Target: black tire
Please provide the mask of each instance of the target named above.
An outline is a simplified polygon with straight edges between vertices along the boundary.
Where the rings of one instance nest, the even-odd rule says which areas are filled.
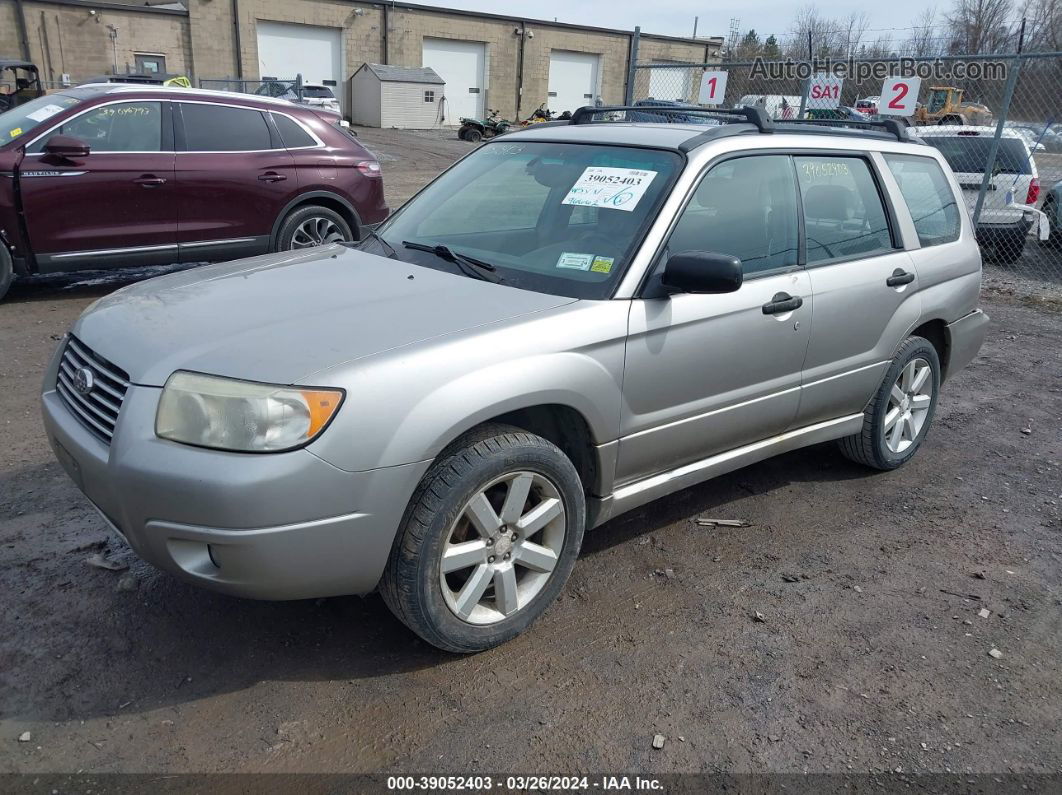
[[[1044,202],[1041,209],[1047,215],[1049,224],[1049,238],[1045,241],[1040,241],[1042,246],[1057,248],[1062,246],[1062,229],[1059,228],[1058,215],[1058,210],[1055,200],[1049,196]]]
[[[483,133],[477,128],[470,128],[466,131],[465,140],[474,143],[480,143],[483,139]]]
[[[304,239],[304,232],[300,232],[300,228],[316,219],[320,222],[319,227],[324,230],[336,229],[336,236],[333,240],[331,234],[317,246],[329,242],[352,241],[357,239],[356,230],[352,230],[349,223],[338,213],[331,209],[320,205],[305,205],[292,210],[282,224],[276,238],[274,251],[285,251],[311,247],[313,246],[297,244]]]
[[[1025,243],[1025,235],[1020,236],[1016,236],[1012,239],[1006,239],[996,243],[993,248],[992,259],[997,263],[1003,265],[1012,265],[1018,262],[1023,255]]]
[[[0,243],[0,300],[2,300],[8,291],[13,281],[14,277],[13,264],[11,256],[2,243]]]
[[[473,653],[494,647],[525,631],[558,596],[573,568],[581,546],[586,520],[585,498],[579,475],[571,461],[551,441],[510,426],[488,425],[467,434],[444,451],[427,472],[410,500],[381,582],[380,591],[386,604],[399,620],[427,642],[443,650],[458,653]],[[562,544],[551,573],[528,603],[509,616],[488,624],[473,624],[462,619],[448,606],[440,577],[441,558],[451,527],[459,520],[466,505],[479,490],[509,472],[530,472],[546,478],[555,488],[565,509],[566,524]]]
[[[839,443],[843,455],[853,461],[880,470],[896,469],[909,461],[917,452],[930,429],[939,395],[940,383],[940,362],[936,349],[927,339],[912,335],[901,345],[878,390],[865,409],[863,426],[861,432],[841,439]],[[898,453],[890,449],[885,440],[885,425],[892,389],[906,366],[917,358],[928,362],[931,370],[932,393],[927,415],[917,435],[909,447]]]

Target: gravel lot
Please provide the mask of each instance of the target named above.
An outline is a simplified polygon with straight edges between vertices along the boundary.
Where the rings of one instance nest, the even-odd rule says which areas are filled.
[[[150,569],[114,539],[50,456],[36,408],[40,374],[60,336],[89,302],[142,273],[53,277],[19,283],[0,307],[0,385],[5,437],[0,460],[0,772],[391,771],[427,773],[624,771],[825,772],[1061,772],[1062,766],[1062,303],[1057,285],[1030,284],[1019,271],[990,273],[984,305],[994,321],[980,358],[945,387],[932,433],[916,460],[898,472],[873,474],[843,460],[830,444],[786,455],[650,504],[591,533],[563,597],[530,632],[497,650],[461,659],[419,643],[374,597],[279,603],[246,602],[195,589]],[[362,139],[380,155],[393,206],[471,146],[436,134],[362,130]],[[102,571],[83,562],[99,550],[129,565],[126,572]],[[704,515],[749,521],[749,528],[707,528],[694,520]],[[656,733],[668,738],[662,750],[651,748]]]

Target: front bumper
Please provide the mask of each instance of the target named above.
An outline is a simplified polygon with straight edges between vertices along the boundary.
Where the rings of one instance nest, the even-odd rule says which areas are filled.
[[[984,341],[989,323],[989,317],[982,311],[978,309],[946,326],[946,332],[948,351],[947,369],[945,375],[950,378],[954,374],[970,363],[977,354]]]
[[[50,443],[64,469],[109,522],[144,560],[195,584],[234,595],[262,599],[293,599],[368,593],[378,585],[408,501],[430,461],[353,473],[343,471],[305,450],[257,455],[204,450],[162,440],[154,436],[154,420],[160,389],[133,385],[127,393],[110,446],[104,443],[71,414],[54,389],[54,364],[42,398],[43,419]]]

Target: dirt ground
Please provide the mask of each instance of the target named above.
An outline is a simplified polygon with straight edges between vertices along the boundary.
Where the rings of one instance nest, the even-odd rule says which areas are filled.
[[[1055,291],[1030,297],[1019,276],[993,274],[984,304],[993,321],[982,355],[945,387],[929,440],[910,466],[892,473],[871,473],[843,460],[830,444],[782,456],[661,500],[590,533],[565,594],[531,631],[501,648],[469,658],[446,655],[418,641],[373,597],[278,603],[244,601],[202,591],[152,570],[114,539],[53,459],[44,437],[36,403],[42,369],[62,333],[89,302],[142,273],[45,278],[17,284],[0,308],[0,393],[4,441],[0,448],[0,772],[592,772],[1060,772],[1062,768],[1062,319]],[[390,197],[395,205],[470,146],[432,134],[362,131],[362,138],[382,157]],[[129,565],[127,573],[98,570],[83,561],[98,550]],[[749,528],[700,527],[697,516],[748,520]],[[668,739],[659,751],[651,746],[658,732]]]

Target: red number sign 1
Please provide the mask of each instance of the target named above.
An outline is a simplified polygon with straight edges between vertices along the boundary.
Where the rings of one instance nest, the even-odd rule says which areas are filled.
[[[727,71],[705,71],[702,76],[699,89],[698,102],[703,105],[717,105],[723,103],[725,95],[727,82]]]

